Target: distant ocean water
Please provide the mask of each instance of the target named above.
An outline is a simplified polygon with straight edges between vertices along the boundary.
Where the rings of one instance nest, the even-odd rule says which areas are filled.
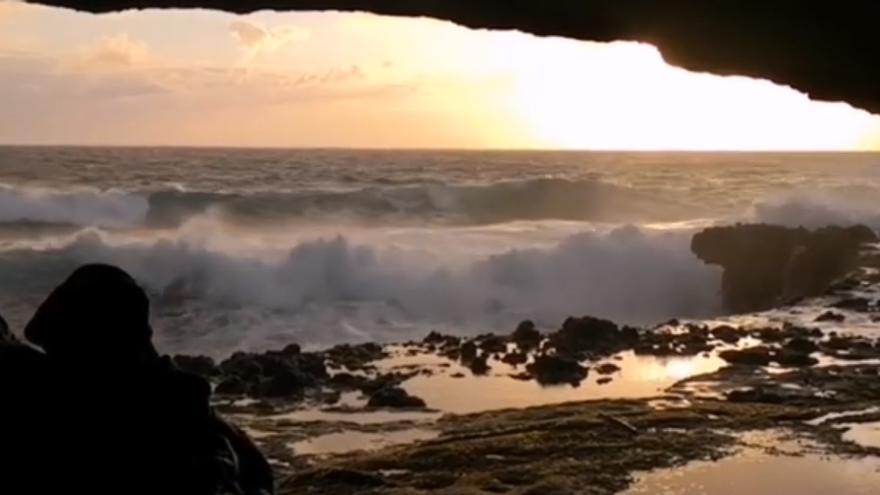
[[[553,327],[569,314],[592,314],[630,323],[656,322],[667,318],[708,316],[719,312],[719,272],[689,254],[692,232],[711,224],[751,221],[810,226],[863,223],[880,228],[880,154],[778,154],[370,151],[1,147],[0,152],[0,310],[19,330],[45,294],[78,264],[95,261],[117,263],[135,275],[153,295],[155,327],[163,350],[221,355],[240,348],[261,349],[295,341],[311,347],[349,341],[417,339],[432,329],[462,333],[508,330],[525,317]]]

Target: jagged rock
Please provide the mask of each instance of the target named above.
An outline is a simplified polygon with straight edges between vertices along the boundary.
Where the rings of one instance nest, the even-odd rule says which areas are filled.
[[[219,375],[220,371],[212,358],[205,356],[197,356],[175,355],[172,359],[175,365],[182,370],[209,378]]]
[[[796,229],[763,224],[741,225],[709,228],[695,235],[692,240],[691,249],[705,263],[721,266],[724,270],[722,278],[722,293],[725,307],[732,312],[745,312],[768,309],[792,298],[822,295],[836,279],[846,275],[857,267],[861,248],[865,243],[877,241],[877,235],[867,227],[828,227],[811,231],[801,228]]]
[[[750,332],[751,336],[766,343],[779,343],[784,342],[787,336],[777,328],[769,327],[764,327],[762,328],[754,329]]]
[[[575,356],[588,352],[603,354],[610,354],[632,346],[638,340],[638,331],[632,328],[627,327],[621,330],[616,324],[610,321],[589,316],[578,318],[569,317],[564,322],[561,329],[549,336],[550,344],[560,353]]]
[[[477,351],[478,349],[476,343],[472,341],[468,341],[463,344],[460,349],[460,358],[461,362],[465,363],[469,363],[474,360],[477,356]]]
[[[270,351],[260,354],[238,352],[220,364],[219,369],[224,381],[231,378],[236,378],[243,383],[247,393],[257,397],[300,397],[307,388],[317,387],[321,383],[329,378],[323,357],[317,354],[294,353],[290,347],[282,351]]]
[[[534,362],[527,366],[528,371],[541,385],[566,384],[577,385],[587,377],[588,369],[580,365],[578,361],[569,357],[554,355],[540,355],[535,358]]]
[[[474,375],[487,375],[491,368],[488,364],[488,357],[485,353],[474,359],[470,362],[469,368]]]
[[[507,354],[503,357],[501,361],[512,366],[516,366],[524,364],[528,361],[528,355],[524,352],[519,352],[515,351]]]
[[[826,311],[820,315],[814,320],[817,322],[835,322],[840,323],[845,321],[846,319],[845,315],[833,312],[834,311]]]
[[[712,337],[727,344],[737,344],[743,336],[743,332],[737,328],[727,325],[722,325],[711,330]]]
[[[617,364],[611,363],[603,363],[595,368],[596,372],[601,375],[608,375],[616,373],[622,370]]]
[[[276,398],[287,397],[296,397],[301,396],[306,388],[314,385],[314,380],[296,368],[292,367],[288,367],[275,370],[264,380],[251,390],[255,396],[259,396]]]
[[[241,352],[237,352],[219,364],[219,368],[224,376],[234,376],[239,378],[244,381],[255,381],[259,380],[263,372],[261,366],[254,355]]]
[[[426,403],[422,399],[411,395],[403,389],[399,387],[388,386],[390,387],[384,387],[372,394],[368,402],[368,407],[385,408],[397,408],[401,409],[410,408],[426,408]]]
[[[775,352],[773,360],[783,367],[806,367],[815,365],[819,363],[819,360],[811,356],[807,353],[800,352],[788,349],[783,349]]]
[[[431,346],[436,349],[442,349],[446,352],[453,349],[457,349],[460,346],[461,338],[459,337],[441,334],[433,330],[430,334],[423,339],[423,343]]]
[[[784,395],[775,390],[768,390],[761,387],[751,388],[731,391],[725,394],[727,400],[731,402],[742,403],[758,403],[781,404],[786,400]]]
[[[808,354],[818,351],[819,347],[814,341],[802,337],[798,337],[790,340],[785,344],[784,348],[791,351]]]
[[[507,340],[503,337],[492,335],[481,336],[479,340],[479,346],[483,353],[490,354],[507,352]]]
[[[387,357],[387,352],[382,346],[376,343],[364,343],[366,344],[354,345],[345,344],[336,346],[328,350],[323,353],[324,359],[336,367],[341,367],[353,371],[362,369],[373,362]]]
[[[247,386],[244,381],[237,377],[233,376],[225,379],[218,384],[215,389],[214,392],[219,395],[225,395],[236,396],[245,395],[247,392]]]
[[[844,299],[833,304],[832,306],[838,309],[848,310],[863,313],[871,311],[873,305],[871,301],[865,298],[859,297],[851,298]]]
[[[281,354],[289,356],[293,356],[301,354],[301,346],[295,343],[291,343],[282,349]]]
[[[520,349],[529,350],[536,348],[540,343],[542,339],[542,335],[537,329],[534,323],[530,320],[525,320],[519,324],[511,336],[511,338],[517,345]]]
[[[726,361],[732,364],[752,366],[765,366],[769,365],[773,358],[773,353],[769,348],[760,346],[743,349],[720,351],[719,356]]]
[[[336,388],[348,390],[354,390],[361,389],[369,379],[363,376],[355,375],[345,372],[333,374],[330,379],[330,383]]]

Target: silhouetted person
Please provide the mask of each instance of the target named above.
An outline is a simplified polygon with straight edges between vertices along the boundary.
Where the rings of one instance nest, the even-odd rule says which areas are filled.
[[[210,385],[200,377],[178,370],[167,357],[161,357],[151,343],[152,331],[149,322],[149,299],[133,278],[120,269],[106,265],[88,265],[78,269],[48,297],[25,328],[26,339],[45,350],[49,366],[47,396],[55,419],[41,429],[55,438],[44,456],[45,474],[59,478],[58,493],[179,494],[255,494],[272,492],[272,473],[266,461],[247,436],[218,418],[210,406]]]
[[[36,428],[48,421],[50,414],[43,401],[46,384],[45,373],[48,367],[46,357],[43,353],[21,343],[12,333],[5,320],[0,315],[0,493],[34,493],[32,480],[39,477],[41,460],[49,438]]]

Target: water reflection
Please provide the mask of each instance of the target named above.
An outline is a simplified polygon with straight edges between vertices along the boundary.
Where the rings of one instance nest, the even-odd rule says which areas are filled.
[[[679,357],[665,358],[650,356],[638,356],[631,352],[626,352],[611,360],[621,368],[619,372],[609,375],[612,381],[601,386],[597,381],[604,377],[592,370],[588,378],[577,387],[568,385],[548,387],[543,387],[534,381],[519,381],[508,376],[522,371],[522,367],[516,368],[497,361],[491,361],[492,370],[488,376],[474,376],[470,371],[458,364],[437,356],[427,355],[393,357],[383,362],[382,368],[416,365],[425,366],[449,365],[443,368],[437,367],[433,375],[418,375],[404,383],[404,387],[411,393],[424,399],[430,407],[453,413],[467,413],[510,408],[518,408],[583,400],[652,397],[663,395],[666,389],[681,379],[698,374],[714,372],[727,364],[716,356]]]

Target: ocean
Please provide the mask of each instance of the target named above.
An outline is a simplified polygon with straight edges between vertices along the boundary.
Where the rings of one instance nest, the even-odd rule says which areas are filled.
[[[86,262],[114,262],[132,273],[151,293],[157,342],[163,351],[222,356],[239,349],[260,350],[297,342],[308,348],[347,342],[417,340],[432,330],[461,334],[509,331],[523,318],[553,329],[568,315],[592,314],[625,323],[650,324],[674,317],[709,317],[720,313],[720,271],[702,264],[689,250],[692,233],[715,223],[760,222],[809,227],[861,223],[880,228],[880,154],[497,152],[134,148],[0,147],[0,311],[19,332],[41,299],[75,267]]]

